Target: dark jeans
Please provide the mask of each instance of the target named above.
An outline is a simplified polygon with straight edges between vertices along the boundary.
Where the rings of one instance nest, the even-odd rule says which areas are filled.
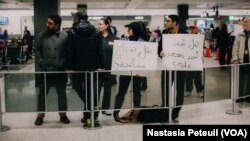
[[[131,76],[123,76],[121,75],[119,79],[119,88],[118,93],[115,100],[115,107],[113,108],[117,109],[120,109],[122,107],[124,100],[126,94],[131,80]],[[141,87],[141,77],[137,76],[134,76],[132,77],[133,81],[133,99],[134,107],[138,107],[140,106],[141,98],[140,85]],[[119,110],[116,110],[116,112],[119,112]]]
[[[174,81],[178,81],[176,83],[177,87],[176,85],[177,92],[176,95],[176,106],[181,105],[183,105],[184,97],[184,93],[185,75],[186,71],[177,71],[177,80],[174,80],[174,71],[172,71],[172,83],[174,83]],[[161,83],[162,101],[162,106],[166,105],[168,108],[169,98],[169,71],[162,71],[161,78]],[[181,109],[181,107],[174,107],[172,113],[172,117],[175,118],[179,116],[179,112]]]
[[[91,78],[90,73],[78,74],[74,73],[73,75],[72,73],[72,85],[74,90],[75,90],[79,97],[85,105],[84,111],[85,110],[91,110]],[[94,107],[98,106],[97,105],[97,94],[96,77],[94,77],[94,95],[93,93],[94,99]],[[87,112],[82,113],[84,114],[84,118],[90,118],[91,113],[87,111]],[[96,111],[95,115],[95,119],[96,119],[98,115]],[[95,73],[94,76],[96,75]]]
[[[190,72],[186,72],[186,91],[191,92],[193,89],[193,80],[196,88],[197,93],[202,91],[203,90],[202,77],[202,71],[188,71]]]

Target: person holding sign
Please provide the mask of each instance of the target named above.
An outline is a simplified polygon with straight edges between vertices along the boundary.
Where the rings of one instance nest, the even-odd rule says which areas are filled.
[[[112,59],[113,53],[113,48],[114,40],[118,39],[116,36],[112,34],[110,26],[110,23],[107,18],[103,18],[98,21],[98,30],[101,32],[102,36],[102,42],[105,58],[105,66],[106,64],[105,70],[111,70]],[[111,72],[104,72],[103,75],[103,80],[100,81],[99,91],[99,95],[103,86],[104,90],[102,105],[102,109],[109,109],[110,107],[111,92],[113,75],[111,75]],[[102,114],[110,116],[113,114],[108,111],[102,111]]]
[[[179,19],[180,18],[176,15],[169,15],[165,22],[165,25],[166,29],[164,29],[162,34],[186,34],[187,32],[183,30],[178,27]],[[185,71],[177,71],[177,76],[176,81],[173,74],[172,79],[172,80],[177,82],[176,83],[177,85],[176,105],[182,105],[183,103],[184,97],[184,93],[185,75]],[[169,98],[169,86],[168,82],[169,78],[169,71],[163,70],[161,76],[161,80],[162,106],[164,107],[168,106]],[[166,52],[163,51],[162,39],[161,37],[158,48],[158,56],[162,58],[166,56]],[[179,117],[179,112],[181,109],[181,107],[175,107],[174,109],[173,107],[172,115],[171,115],[173,120],[174,120]]]
[[[202,71],[188,71],[190,72],[185,72],[187,73],[186,76],[186,89],[187,93],[186,96],[190,96],[192,94],[193,86],[193,80],[196,88],[197,94],[198,97],[202,98],[204,97],[203,92],[204,86],[203,88],[202,79]],[[188,33],[191,34],[198,34],[198,28],[195,26],[190,26],[188,29]]]
[[[131,80],[131,76],[129,76],[121,75],[119,79],[119,86],[118,93],[115,100],[115,104],[114,108],[116,109],[120,109],[122,107],[124,100],[125,94],[126,94]],[[133,22],[124,26],[128,28],[128,33],[129,37],[128,40],[131,41],[144,41],[142,38],[142,34],[140,24],[137,22]],[[141,94],[140,90],[141,82],[142,78],[139,76],[134,76],[132,77],[133,81],[133,99],[134,107],[138,107],[140,106],[141,98]],[[120,122],[119,114],[119,110],[115,110],[113,113],[114,119],[115,121]]]

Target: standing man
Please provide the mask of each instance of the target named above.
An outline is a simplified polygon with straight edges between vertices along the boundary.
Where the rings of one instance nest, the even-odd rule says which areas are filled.
[[[166,28],[167,29],[163,30],[163,34],[179,34],[188,33],[178,27],[179,19],[180,18],[176,15],[169,15],[165,22],[165,26]],[[176,104],[177,106],[183,104],[184,96],[184,90],[185,76],[185,72],[183,71],[177,71],[177,79],[175,80],[173,75],[172,78],[173,78],[172,80],[177,82],[177,84]],[[162,103],[163,107],[164,105],[168,106],[169,98],[169,86],[168,82],[169,78],[169,71],[163,70],[161,76],[161,83],[162,99]],[[173,120],[175,120],[177,118],[178,118],[181,107],[175,107],[174,109],[173,107],[172,115],[171,115]],[[159,43],[158,52],[159,57],[163,58],[166,54],[166,52],[163,52],[162,43],[162,37]],[[165,102],[166,100],[166,104]]]
[[[245,96],[249,95],[250,89],[250,76],[249,71],[250,73],[250,68],[249,64],[247,65],[243,65],[246,63],[250,63],[250,48],[249,50],[250,44],[250,39],[249,41],[250,33],[250,17],[245,17],[243,20],[243,27],[244,31],[238,34],[235,39],[233,49],[232,62],[235,64],[244,64],[240,66],[239,79],[239,97]],[[237,102],[241,102],[245,100],[245,101],[250,102],[250,97],[248,97],[244,99],[239,99],[235,101]]]
[[[89,71],[93,71],[100,70],[105,68],[104,57],[102,42],[102,36],[98,30],[88,21],[88,17],[87,13],[81,12],[77,12],[75,13],[71,13],[74,19],[73,27],[69,31],[69,42],[70,58],[69,69],[77,73],[72,73],[72,82],[74,90],[75,90],[80,98],[85,104],[85,110],[90,110],[91,102],[91,80]],[[91,115],[90,112],[84,111],[84,116],[81,121],[87,126],[87,122]],[[94,83],[94,106],[97,106],[97,99],[96,77]],[[98,112],[96,112],[94,119],[96,120],[98,116]],[[76,71],[86,71],[79,73]]]
[[[30,32],[27,27],[26,25],[25,27],[23,39],[23,43],[28,46],[28,47],[26,51],[26,61],[27,63],[28,59],[32,59],[31,54],[32,56],[32,37]]]
[[[38,64],[39,70],[43,72],[48,71],[46,72],[53,71],[61,71],[66,73],[49,73],[41,74],[39,78],[39,84],[38,107],[38,112],[43,112],[38,114],[35,123],[38,126],[43,124],[43,119],[45,115],[44,110],[45,112],[45,93],[48,94],[50,87],[55,86],[58,97],[58,103],[59,111],[63,111],[59,113],[60,117],[60,121],[65,124],[69,124],[71,122],[66,115],[67,107],[66,86],[67,80],[67,76],[66,71],[68,58],[67,53],[68,55],[67,48],[67,34],[59,29],[62,21],[59,15],[50,15],[47,19],[46,23],[47,27],[47,31],[40,32],[36,41],[36,60]]]

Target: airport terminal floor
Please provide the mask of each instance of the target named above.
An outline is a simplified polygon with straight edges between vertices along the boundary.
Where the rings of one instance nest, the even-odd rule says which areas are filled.
[[[49,111],[47,112],[42,126],[35,126],[34,122],[36,118],[36,105],[34,97],[31,96],[36,92],[32,88],[34,85],[34,79],[29,76],[23,77],[1,77],[1,101],[2,109],[4,109],[2,116],[2,125],[10,127],[10,131],[0,132],[0,141],[67,141],[71,140],[96,141],[142,141],[142,134],[143,124],[139,123],[123,123],[115,122],[112,116],[108,116],[104,115],[100,112],[98,119],[102,126],[99,128],[85,129],[80,121],[82,117],[82,112],[80,107],[82,103],[77,96],[71,86],[67,86],[67,93],[69,110],[67,114],[71,122],[70,124],[63,124],[59,121],[59,117],[57,112],[57,104],[55,92],[52,89],[48,96],[48,107]],[[205,81],[204,98],[198,97],[195,88],[190,96],[186,96],[177,122],[171,123],[154,123],[161,125],[170,125],[174,124],[183,125],[205,125],[209,124],[224,125],[234,124],[241,125],[250,125],[250,103],[245,102],[234,105],[230,96],[231,83],[229,79],[231,75],[229,68],[223,69],[214,66],[218,66],[218,60],[214,59],[215,54],[212,54],[212,57],[205,57],[204,62],[205,70]],[[148,78],[148,87],[146,91],[142,91],[142,105],[148,105],[159,104],[160,96],[159,92],[160,82],[157,77],[159,73],[154,73],[154,76]],[[30,62],[21,67],[8,66],[8,70],[1,70],[0,73],[14,72],[22,74],[22,72],[30,72],[34,71],[34,60],[30,60]],[[121,111],[120,116],[129,111],[131,103],[131,96],[127,93],[125,102]],[[117,86],[112,89],[111,104],[111,112],[113,107],[115,97],[117,93]],[[5,94],[3,94],[3,89],[5,89]],[[238,114],[239,110],[243,113]],[[229,115],[228,112],[234,113]]]

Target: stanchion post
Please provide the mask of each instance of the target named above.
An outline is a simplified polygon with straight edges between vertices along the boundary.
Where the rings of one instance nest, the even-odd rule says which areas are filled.
[[[11,130],[10,129],[10,127],[2,125],[2,113],[3,115],[2,110],[1,103],[2,105],[1,91],[0,92],[0,132],[3,132]],[[5,80],[5,76],[3,73],[3,82]],[[2,83],[5,85],[5,82]]]
[[[168,74],[169,76],[169,80],[164,80],[170,82],[168,83],[169,85],[168,84],[169,89],[168,87],[169,92],[167,93],[169,93],[168,96],[169,97],[168,100],[169,116],[168,114],[169,118],[168,116],[169,122],[170,123],[172,123],[172,71],[170,70]]]
[[[242,111],[238,110],[236,110],[236,97],[238,96],[239,92],[239,65],[236,64],[232,66],[231,69],[231,79],[232,77],[231,84],[231,88],[232,104],[232,108],[231,110],[227,110],[226,113],[232,115],[237,115],[242,114]]]
[[[90,99],[91,103],[90,104],[91,120],[91,125],[84,125],[84,128],[87,129],[98,129],[102,127],[100,123],[95,121],[95,116],[94,118],[95,114],[95,108],[94,99],[95,101],[94,96],[95,98],[94,93],[95,95],[94,90],[94,73],[92,70],[90,73],[90,90],[91,94],[90,95]]]

